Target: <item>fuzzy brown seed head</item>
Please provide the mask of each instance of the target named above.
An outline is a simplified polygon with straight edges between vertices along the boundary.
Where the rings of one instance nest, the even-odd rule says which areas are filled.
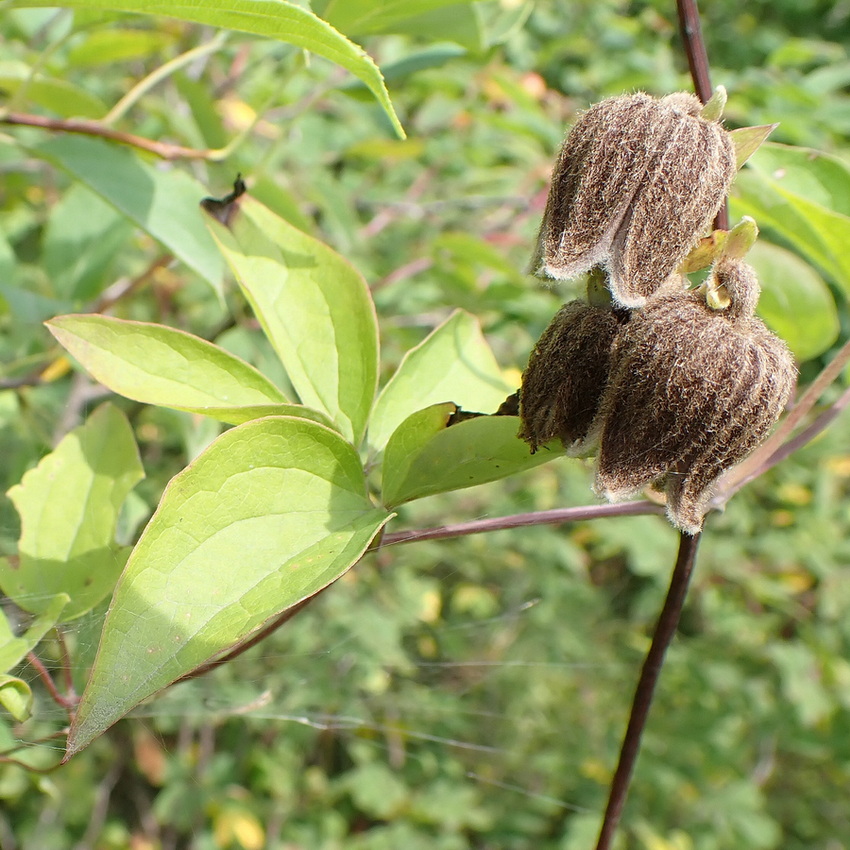
[[[533,350],[523,376],[520,398],[521,428],[519,434],[535,451],[543,444],[559,438],[567,449],[583,440],[597,412],[600,398],[607,380],[611,350],[623,320],[611,307],[594,306],[577,300],[563,306],[543,334]]]
[[[641,93],[608,99],[593,106],[582,115],[565,140],[556,163],[532,268],[533,272],[557,279],[573,278],[600,264],[607,268],[614,300],[625,307],[638,307],[675,271],[719,209],[736,171],[735,153],[729,136],[718,123],[700,117],[701,104],[695,96],[681,91],[658,100]]]
[[[718,311],[708,307],[701,293],[687,292],[656,295],[622,330],[611,365],[610,379],[594,426],[601,436],[595,490],[613,501],[626,497],[652,484],[662,484],[667,494],[668,515],[675,526],[692,534],[700,530],[713,485],[723,472],[740,461],[761,442],[776,422],[794,390],[796,370],[788,348],[749,311],[754,306],[749,267],[716,270],[726,278],[731,297],[730,308]],[[743,293],[742,303],[736,305],[736,298]]]

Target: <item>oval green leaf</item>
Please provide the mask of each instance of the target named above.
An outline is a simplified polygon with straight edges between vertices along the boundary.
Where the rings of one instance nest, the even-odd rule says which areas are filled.
[[[210,416],[233,425],[268,415],[297,415],[324,423],[328,421],[322,414],[299,405],[287,404],[283,393],[251,365],[211,343],[183,331],[156,324],[116,319],[95,314],[60,316],[46,323],[52,334],[98,381],[115,392],[138,401]]]
[[[300,419],[281,417],[253,421],[227,431],[168,485],[161,503],[134,550],[117,587],[105,622],[97,657],[69,737],[68,756],[78,751],[141,701],[248,638],[270,620],[328,586],[358,561],[391,513],[374,507],[367,495],[364,474],[355,449],[331,429]]]
[[[54,603],[55,594],[66,593],[72,598],[61,614],[64,622],[88,611],[110,593],[124,565],[129,551],[115,543],[114,537],[120,509],[128,493],[144,475],[131,427],[124,414],[110,404],[104,404],[95,410],[85,423],[65,436],[55,449],[24,475],[21,483],[11,488],[7,494],[20,515],[22,530],[19,546],[19,563],[14,567],[7,561],[0,562],[0,588],[22,609],[36,613],[47,612]]]
[[[369,443],[374,450],[381,450],[397,427],[411,414],[427,406],[444,402],[453,402],[466,410],[487,413],[494,412],[506,397],[517,389],[506,382],[476,318],[463,311],[456,311],[421,343],[406,354],[399,367],[378,398],[369,426]]]
[[[0,677],[0,705],[18,722],[23,722],[31,716],[33,704],[33,695],[31,689],[23,680],[3,673]]]
[[[814,269],[792,252],[775,245],[759,240],[749,252],[747,260],[757,271],[762,287],[758,312],[769,326],[787,342],[798,361],[804,362],[821,354],[830,348],[838,336],[840,328],[835,301],[826,284]]]
[[[386,505],[393,506],[416,499],[498,480],[545,463],[563,454],[563,447],[554,443],[532,455],[526,443],[516,436],[520,424],[517,416],[483,416],[446,427],[446,422],[456,406],[441,404],[416,412],[402,423],[390,439],[385,450],[383,472],[383,498]]]
[[[375,397],[378,371],[378,328],[374,305],[366,283],[356,269],[326,245],[299,230],[250,197],[240,199],[240,208],[229,230],[213,219],[208,221],[224,255],[280,359],[302,403],[326,413],[346,437],[359,444]]]

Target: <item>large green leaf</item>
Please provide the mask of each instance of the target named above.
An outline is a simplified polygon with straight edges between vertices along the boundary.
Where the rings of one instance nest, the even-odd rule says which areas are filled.
[[[748,254],[746,259],[756,270],[763,287],[759,304],[759,313],[769,326],[786,341],[798,360],[803,362],[817,356],[830,348],[837,338],[840,328],[835,301],[827,286],[814,269],[793,253],[764,241],[758,241]]]
[[[386,112],[398,134],[403,137],[404,133],[392,106],[379,69],[364,51],[327,23],[308,10],[284,0],[60,0],[13,0],[11,7],[59,6],[65,8],[87,10],[108,10],[151,15],[160,15],[210,26],[248,33],[289,43],[324,57],[343,67],[361,79],[367,85]]]
[[[70,173],[157,240],[178,258],[220,291],[224,265],[205,226],[198,204],[206,193],[204,187],[185,172],[176,169],[162,170],[142,160],[130,150],[97,139],[65,135],[35,145],[29,149],[34,155],[47,160]]]
[[[327,21],[342,31],[354,37],[384,33],[405,33],[415,35],[419,37],[453,41],[473,49],[480,47],[481,39],[480,26],[471,2],[466,0],[375,0],[330,0],[319,12]]]
[[[376,392],[378,368],[378,330],[374,306],[364,279],[347,261],[318,240],[308,236],[252,198],[242,198],[230,231],[211,218],[209,222],[224,254],[284,366],[292,384],[304,405],[326,412],[346,437],[360,443]]]
[[[760,227],[773,230],[850,293],[850,253],[846,250],[850,240],[850,171],[840,160],[813,151],[766,143],[738,176],[733,187],[732,209],[733,217],[749,215],[756,219]]]
[[[399,367],[378,398],[369,426],[369,443],[376,450],[382,449],[395,429],[411,414],[427,406],[444,402],[453,402],[467,410],[488,413],[494,412],[505,397],[517,389],[507,384],[475,317],[463,311],[456,311],[421,343],[406,354]]]
[[[363,471],[354,448],[334,431],[305,420],[283,417],[248,422],[225,433],[170,483],[155,514],[133,552],[117,588],[106,619],[97,658],[68,740],[68,755],[78,751],[138,703],[209,660],[239,644],[274,617],[326,587],[356,563],[391,514],[374,507],[367,495]]]
[[[98,315],[70,315],[55,318],[46,323],[52,334],[97,380],[115,392],[138,401],[206,415],[233,425],[267,415],[300,415],[323,422],[328,422],[322,414],[288,403],[283,393],[251,365],[211,343],[185,332],[156,324],[122,320]]]
[[[399,426],[388,442],[383,459],[383,499],[385,504],[394,506],[418,498],[498,480],[549,461],[563,453],[562,446],[552,444],[532,455],[527,444],[518,438],[519,419],[512,416],[487,416],[470,419],[446,428],[448,419],[457,408],[452,404],[438,404],[414,413]]]
[[[36,613],[46,612],[53,604],[56,593],[66,593],[72,598],[61,614],[64,621],[86,612],[108,595],[122,569],[129,551],[116,545],[114,535],[120,509],[128,493],[144,475],[131,428],[125,416],[111,404],[104,404],[95,410],[85,423],[64,437],[54,451],[24,475],[22,482],[9,490],[8,495],[21,517],[22,532],[19,544],[19,563],[14,566],[7,561],[0,561],[0,588],[22,609]]]

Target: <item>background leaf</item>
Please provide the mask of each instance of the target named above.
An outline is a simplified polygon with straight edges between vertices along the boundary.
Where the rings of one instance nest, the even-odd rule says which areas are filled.
[[[772,230],[828,275],[846,291],[850,293],[850,254],[846,249],[850,237],[850,169],[834,158],[773,144],[765,144],[739,174],[733,186],[732,208],[733,218],[748,215],[754,217],[760,228]]]
[[[33,154],[49,161],[70,173],[158,241],[173,254],[207,281],[220,293],[224,265],[204,225],[198,202],[207,194],[203,186],[185,172],[176,169],[162,170],[143,161],[132,151],[97,139],[67,135],[39,143],[30,149]]]
[[[411,414],[427,406],[443,402],[452,402],[468,411],[493,413],[507,396],[517,389],[506,382],[492,352],[483,336],[477,319],[464,311],[456,311],[421,343],[406,354],[398,369],[379,396],[370,422],[369,441],[374,450],[383,448],[393,431]]]
[[[46,603],[41,613],[29,624],[23,635],[16,635],[13,631],[6,614],[0,611],[0,672],[8,671],[19,663],[59,621],[62,612],[69,599],[67,594],[59,593]]]
[[[226,432],[170,483],[155,514],[133,552],[107,615],[97,659],[69,738],[68,754],[76,752],[142,700],[244,639],[270,619],[332,583],[360,558],[370,542],[391,515],[374,507],[367,496],[362,468],[353,447],[331,430],[304,420],[281,417],[250,422]]]
[[[205,0],[199,3],[188,0],[65,0],[58,5],[64,8],[87,10],[110,10],[152,15],[160,15],[210,26],[224,28],[279,40],[310,51],[340,65],[364,81],[383,108],[397,134],[403,138],[404,132],[393,108],[378,68],[362,49],[308,10],[282,0]],[[12,7],[56,6],[51,0],[13,0]]]
[[[383,497],[385,504],[392,506],[423,497],[491,482],[540,465],[558,457],[563,447],[550,445],[532,455],[527,444],[516,436],[519,429],[519,418],[511,416],[484,416],[464,421],[446,428],[446,421],[451,412],[446,405],[437,405],[415,413],[401,424],[387,444],[383,464]]]
[[[124,414],[110,404],[104,404],[95,410],[84,424],[71,432],[7,494],[20,514],[22,530],[19,546],[19,563],[13,567],[8,560],[0,562],[0,587],[20,608],[35,613],[46,612],[55,602],[55,595],[65,591],[71,598],[62,615],[63,620],[70,620],[88,611],[111,591],[129,553],[115,543],[114,535],[120,509],[127,495],[143,474],[131,428]]]
[[[830,348],[837,338],[840,328],[835,300],[824,282],[814,269],[790,251],[764,241],[757,241],[746,257],[756,270],[762,287],[758,310],[759,314],[774,331],[786,341],[799,362],[804,362],[817,356]]]
[[[243,198],[230,231],[211,219],[210,225],[252,308],[285,367],[288,377],[304,405],[324,411],[348,438],[359,444],[376,394],[378,365],[378,338],[377,321],[370,293],[361,275],[349,263],[324,244],[308,236],[251,198]]]

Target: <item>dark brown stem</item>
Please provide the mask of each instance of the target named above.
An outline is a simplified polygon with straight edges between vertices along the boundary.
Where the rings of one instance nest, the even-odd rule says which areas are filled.
[[[212,151],[195,149],[153,140],[116,130],[94,121],[77,119],[56,119],[38,115],[13,112],[0,113],[0,124],[34,127],[52,131],[84,135],[102,138],[149,152],[165,160],[188,159],[212,159],[214,155]]]
[[[681,35],[695,91],[702,102],[706,103],[713,95],[708,58],[702,31],[697,0],[677,0],[677,8]],[[724,202],[717,214],[714,225],[715,229],[729,230],[728,202]]]
[[[629,719],[620,752],[618,765],[611,783],[608,802],[598,840],[595,850],[610,850],[628,792],[642,737],[667,649],[676,631],[692,574],[700,536],[681,533],[679,551],[665,602],[657,622],[651,645],[643,665],[633,700]]]

